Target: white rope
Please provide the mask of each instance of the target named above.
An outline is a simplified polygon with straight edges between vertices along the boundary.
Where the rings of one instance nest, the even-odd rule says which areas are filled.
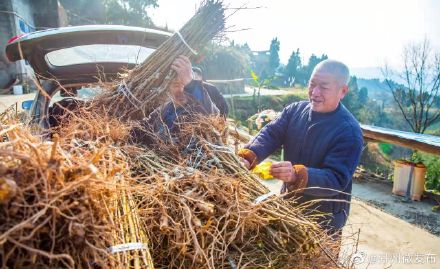
[[[141,109],[140,106],[142,102],[137,99],[135,95],[131,92],[125,81],[126,80],[122,80],[121,85],[119,85],[118,90],[118,92],[122,93],[137,109]]]
[[[234,260],[229,256],[227,258],[230,266],[231,266],[232,269],[237,269],[237,266]]]
[[[181,40],[186,46],[194,55],[198,55],[198,54],[195,50],[190,47],[190,46],[185,40],[179,31],[174,32],[179,36]]]

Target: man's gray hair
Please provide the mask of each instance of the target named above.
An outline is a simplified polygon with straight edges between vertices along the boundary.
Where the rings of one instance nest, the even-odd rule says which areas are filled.
[[[323,61],[322,61],[314,68],[313,73],[314,73],[319,70],[320,71],[326,72],[330,73],[334,75],[337,81],[343,85],[348,85],[350,77],[350,75],[348,67],[343,63],[339,61],[328,59]]]

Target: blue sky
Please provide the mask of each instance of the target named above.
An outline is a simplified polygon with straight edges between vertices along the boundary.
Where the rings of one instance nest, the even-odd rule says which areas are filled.
[[[299,47],[305,60],[313,53],[318,54],[326,53],[332,58],[346,62],[351,68],[362,67],[382,66],[385,61],[397,66],[400,58],[403,46],[411,42],[423,40],[425,36],[430,40],[433,47],[440,50],[440,0],[434,0],[261,0],[224,0],[225,4],[235,8],[244,5],[251,7],[262,7],[258,9],[241,10],[231,17],[227,23],[236,29],[251,28],[250,30],[227,34],[229,38],[241,43],[247,42],[253,50],[263,50],[268,49],[272,37],[278,37],[281,43],[280,56],[282,62],[286,63],[292,51]],[[179,29],[193,14],[200,0],[158,0],[159,8],[150,11],[154,21],[161,26],[167,24],[171,29]]]

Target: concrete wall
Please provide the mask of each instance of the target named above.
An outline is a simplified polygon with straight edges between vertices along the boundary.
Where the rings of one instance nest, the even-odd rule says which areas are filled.
[[[5,49],[7,42],[10,38],[19,34],[23,34],[47,28],[53,28],[58,26],[58,7],[57,0],[1,0],[0,3],[0,90],[6,87],[17,78],[22,83],[26,83],[28,73],[32,73],[31,68],[23,61],[15,63],[10,63],[7,59],[5,53]]]
[[[4,50],[6,45],[9,38],[13,36],[15,32],[15,22],[12,15],[5,13],[0,13],[0,89],[2,88],[9,82],[13,79],[13,76],[15,76],[16,70],[15,64],[9,62],[6,57]],[[0,1],[0,11],[12,11],[12,4],[10,0],[6,0],[4,1]]]
[[[12,0],[12,10],[18,14],[20,15],[18,16],[13,16],[13,17],[15,21],[15,29],[16,33],[29,33],[35,31],[36,29],[34,18],[33,11],[32,1],[28,0]]]
[[[24,34],[36,31],[37,29],[35,23],[33,12],[32,1],[28,0],[12,0],[12,10],[21,16],[13,16],[15,23],[15,34]],[[27,63],[23,60],[16,63],[16,72],[15,77],[19,79],[21,83],[25,84],[25,91],[28,84],[29,86],[28,78],[27,74],[32,74],[32,70]]]

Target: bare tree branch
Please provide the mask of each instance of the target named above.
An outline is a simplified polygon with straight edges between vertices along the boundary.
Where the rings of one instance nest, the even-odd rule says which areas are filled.
[[[432,106],[434,105],[438,98],[440,98],[439,94],[440,84],[440,53],[437,53],[434,58],[433,68],[434,72],[434,75],[432,79],[431,96],[432,97],[428,103],[427,105],[427,109],[425,115],[425,125],[427,124],[428,118],[428,113]]]
[[[410,126],[413,131],[417,133],[424,133],[429,126],[440,120],[440,109],[438,102],[440,95],[440,53],[433,53],[428,39],[426,37],[422,42],[409,44],[404,48],[402,57],[403,63],[403,71],[400,73],[405,85],[402,87],[392,82],[391,77],[392,70],[387,65],[382,71],[386,79],[386,82],[405,120]]]

